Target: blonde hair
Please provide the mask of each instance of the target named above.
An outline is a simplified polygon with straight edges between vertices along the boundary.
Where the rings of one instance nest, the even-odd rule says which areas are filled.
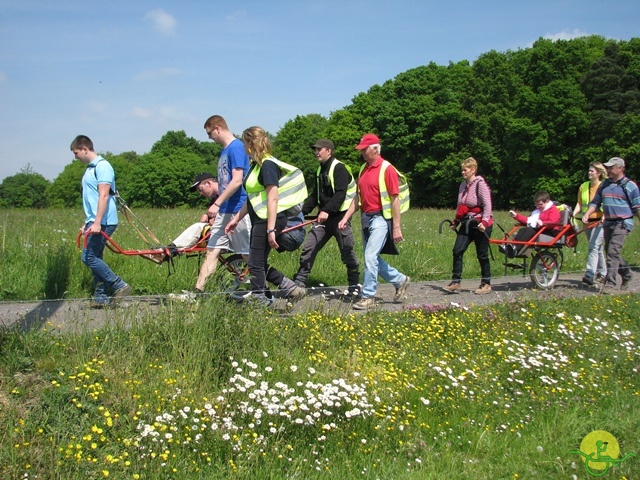
[[[477,171],[478,166],[477,161],[472,157],[470,157],[461,162],[461,167],[464,168],[471,168]]]
[[[257,126],[253,126],[244,130],[241,137],[248,155],[255,161],[261,164],[263,159],[271,154],[272,146],[271,142],[267,135],[265,130]]]
[[[589,164],[589,168],[593,168],[597,171],[599,180],[603,180],[607,177],[607,173],[605,168],[603,164],[601,162],[595,161]]]

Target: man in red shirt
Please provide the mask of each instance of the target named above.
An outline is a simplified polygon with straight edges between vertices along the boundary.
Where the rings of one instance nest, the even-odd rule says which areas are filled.
[[[398,173],[392,165],[381,157],[380,139],[375,134],[365,134],[356,148],[360,150],[365,163],[357,183],[358,194],[345,214],[339,225],[340,230],[346,228],[349,220],[359,207],[362,211],[362,231],[364,247],[365,267],[361,299],[353,305],[353,309],[366,310],[375,306],[375,294],[377,290],[378,275],[388,282],[394,284],[396,290],[394,301],[398,302],[405,296],[410,278],[389,265],[380,255],[386,244],[395,247],[395,243],[401,242],[403,238],[401,227],[400,192]]]

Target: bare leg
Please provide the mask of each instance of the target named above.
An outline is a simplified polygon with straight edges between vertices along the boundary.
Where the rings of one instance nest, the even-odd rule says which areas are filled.
[[[196,289],[203,290],[207,280],[215,271],[217,266],[218,260],[221,250],[222,249],[207,249],[205,259],[203,264],[200,270],[196,285]]]

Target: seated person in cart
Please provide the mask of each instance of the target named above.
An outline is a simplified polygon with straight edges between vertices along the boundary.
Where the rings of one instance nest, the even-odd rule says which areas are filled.
[[[554,225],[559,223],[561,219],[561,215],[559,210],[551,200],[549,194],[545,191],[538,191],[534,196],[534,203],[536,208],[528,218],[512,210],[508,214],[525,227],[520,228],[513,239],[515,241],[525,242],[533,238],[541,227],[548,225]],[[514,257],[519,254],[522,250],[523,245],[514,245],[510,244],[504,246],[508,257]]]
[[[198,244],[206,234],[210,227],[213,219],[209,215],[208,211],[201,215],[200,221],[193,224],[188,227],[166,247],[156,249],[158,253],[146,253],[141,256],[154,262],[160,264],[181,253],[180,250],[188,249]],[[209,205],[212,205],[218,197],[218,181],[212,174],[206,173],[201,173],[195,177],[194,183],[190,188],[193,192],[202,183],[207,182],[209,186]],[[201,195],[206,196],[202,189],[198,189]]]

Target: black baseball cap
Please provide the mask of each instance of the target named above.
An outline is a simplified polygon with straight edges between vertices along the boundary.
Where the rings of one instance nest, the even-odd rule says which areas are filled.
[[[215,176],[210,173],[204,172],[203,173],[197,174],[194,179],[193,184],[189,187],[190,191],[195,191],[200,183],[203,181],[211,179],[215,181],[217,180]]]

